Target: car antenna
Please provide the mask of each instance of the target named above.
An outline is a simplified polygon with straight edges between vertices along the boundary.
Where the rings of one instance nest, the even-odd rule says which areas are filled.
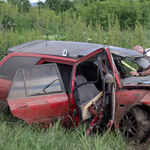
[[[47,45],[47,39],[46,41],[46,47]]]
[[[0,51],[0,52],[3,56],[7,56],[8,55],[4,53]]]

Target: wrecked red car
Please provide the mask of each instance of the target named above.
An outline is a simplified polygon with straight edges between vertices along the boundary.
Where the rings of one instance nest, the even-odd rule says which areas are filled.
[[[131,77],[127,75],[128,68],[122,63],[130,61],[138,66],[146,68],[149,64],[150,59],[142,54],[128,49],[97,44],[77,42],[59,41],[55,41],[35,40],[37,41],[28,42],[8,49],[8,55],[3,58],[0,62],[0,103],[5,108],[9,107],[14,116],[26,121],[27,123],[32,124],[36,122],[45,126],[53,124],[55,120],[60,119],[62,124],[69,127],[80,124],[78,122],[88,122],[87,136],[94,130],[96,126],[101,127],[106,127],[109,131],[112,127],[126,138],[137,140],[141,141],[141,142],[149,140],[150,124],[150,77]]]

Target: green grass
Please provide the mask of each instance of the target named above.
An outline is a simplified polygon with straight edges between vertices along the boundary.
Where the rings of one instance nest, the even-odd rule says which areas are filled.
[[[116,135],[115,133],[111,132],[108,134],[107,138],[104,138],[104,134],[94,134],[91,136],[87,137],[81,126],[69,130],[64,128],[58,123],[57,123],[52,127],[51,127],[46,131],[32,127],[23,121],[13,117],[12,115],[8,114],[7,114],[2,110],[1,109],[0,116],[0,149],[5,150],[48,150],[46,149],[55,150],[82,150],[112,150],[119,150],[128,149],[129,147],[128,145],[120,135]]]

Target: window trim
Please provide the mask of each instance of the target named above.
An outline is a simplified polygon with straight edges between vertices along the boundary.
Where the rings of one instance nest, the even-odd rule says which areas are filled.
[[[12,81],[12,82],[8,95],[8,99],[18,99],[22,98],[37,97],[49,95],[53,95],[66,93],[62,79],[60,73],[56,64],[57,63],[49,63],[51,64],[47,64],[41,65],[43,64],[39,65],[31,66],[20,68],[17,69],[15,73],[15,75]],[[24,71],[23,70],[27,68],[33,68],[40,67],[44,67],[45,66],[54,66],[56,70],[57,76],[58,76],[61,89],[61,92],[56,93],[42,94],[44,95],[29,96],[27,94],[27,88],[25,78]],[[25,97],[23,97],[13,98],[9,96],[10,94],[11,89],[14,82],[14,80],[16,76],[19,69],[21,70],[23,78],[25,93],[26,94]]]

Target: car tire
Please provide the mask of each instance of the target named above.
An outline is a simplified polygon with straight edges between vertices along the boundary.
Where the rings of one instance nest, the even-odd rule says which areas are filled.
[[[135,140],[138,141],[142,142],[146,136],[147,133],[144,130],[144,129],[141,124],[141,120],[146,120],[148,118],[148,114],[140,107],[139,106],[135,106],[127,112],[121,120],[119,124],[119,130],[123,136],[124,137],[127,139]]]

